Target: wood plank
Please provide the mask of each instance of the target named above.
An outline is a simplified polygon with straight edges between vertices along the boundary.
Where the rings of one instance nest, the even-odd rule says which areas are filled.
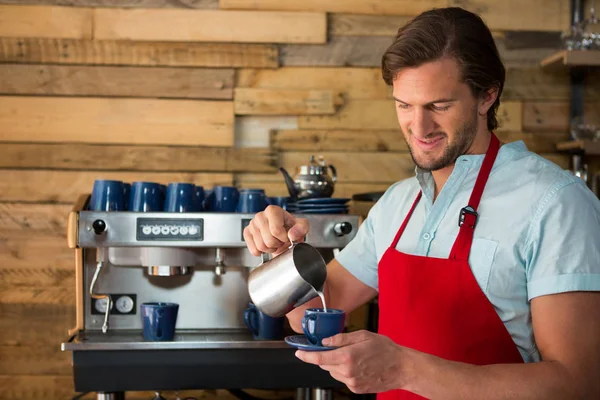
[[[555,68],[567,66],[600,66],[600,51],[596,50],[561,50],[541,60],[540,65],[544,68]]]
[[[569,26],[569,20],[570,12],[569,3],[562,0],[530,0],[525,2],[518,0],[507,0],[499,2],[491,2],[487,0],[448,0],[448,6],[457,6],[479,14],[491,29],[504,30],[560,31],[567,30]]]
[[[505,143],[515,142],[516,141],[523,141],[529,150],[539,154],[552,153],[556,151],[556,144],[568,138],[568,132],[554,133],[543,133],[539,132],[535,133],[507,132],[496,132],[499,139]]]
[[[393,151],[405,151],[408,149],[400,128],[396,130],[274,130],[272,133],[272,147],[277,150],[282,151],[340,151],[371,152],[378,151],[382,152]]]
[[[556,153],[547,153],[543,154],[539,154],[543,157],[548,160],[553,162],[563,169],[565,170],[570,169],[571,165],[571,158],[569,155]]]
[[[552,31],[547,32],[541,31],[505,31],[505,44],[507,49],[524,49],[543,48],[558,49],[562,47],[561,32],[559,31],[554,32]]]
[[[569,102],[524,102],[524,116],[523,116],[524,130],[534,132],[568,132],[570,123],[569,118]],[[593,115],[600,113],[600,103],[586,103],[584,106],[584,115],[590,114]]]
[[[0,231],[0,270],[8,270],[2,274],[20,282],[28,276],[37,281],[46,281],[73,276],[72,285],[65,285],[71,287],[74,295],[74,275],[75,251],[68,248],[64,232],[62,235],[33,234],[29,232]],[[14,270],[24,269],[20,278]],[[0,280],[0,285],[8,284],[4,280]],[[66,271],[71,271],[69,275]],[[0,293],[0,297],[5,294]]]
[[[0,234],[13,231],[20,232],[27,232],[31,234],[38,233],[53,236],[60,235],[64,237],[66,233],[67,225],[67,217],[72,208],[70,205],[40,204],[16,203],[0,203]]]
[[[67,338],[67,330],[75,325],[75,305],[19,304],[0,304],[0,339],[0,346],[23,346],[36,344],[42,346],[51,346],[56,349],[60,347],[60,343]],[[32,329],[32,327],[38,327],[42,329]]]
[[[24,374],[57,375],[67,375],[72,371],[71,362],[71,355],[67,352],[62,352],[60,348],[60,343],[67,338],[65,334],[60,338],[56,338],[56,342],[53,346],[43,345],[37,343],[12,346],[0,346],[0,375],[9,374],[19,375]],[[34,329],[42,328],[38,326]]]
[[[264,43],[326,43],[326,13],[288,12],[197,10],[159,9],[105,9],[95,9],[93,38],[103,40],[119,40],[223,42]]]
[[[34,289],[49,287],[60,287],[69,291],[73,290],[76,284],[75,277],[75,272],[73,266],[69,268],[58,268],[54,267],[48,268],[40,268],[36,266],[32,267],[19,267],[15,268],[8,266],[0,266],[0,286],[14,287],[18,289],[24,287],[30,287]],[[74,257],[71,257],[71,264],[74,264]],[[33,250],[37,247],[34,245]],[[4,295],[0,294],[0,298]],[[48,253],[46,256],[50,256]]]
[[[371,15],[343,14],[334,13],[329,15],[328,26],[330,35],[339,36],[377,36],[394,37],[399,29],[411,20],[412,17],[404,16]]]
[[[391,90],[383,81],[380,68],[354,68],[350,67],[334,68],[324,67],[320,68],[306,67],[283,67],[276,69],[242,69],[237,72],[236,81],[236,87],[241,88],[286,89],[321,90],[332,90],[343,92],[344,100],[367,99],[380,99],[391,98]]]
[[[565,151],[580,150],[584,151],[586,155],[600,155],[600,142],[595,141],[591,140],[571,140],[557,143],[556,148],[561,151]]]
[[[540,61],[546,57],[554,53],[556,50],[548,48],[539,48],[523,49],[525,48],[511,49],[507,48],[505,38],[496,38],[495,41],[503,63],[506,68],[532,68],[539,67]]]
[[[265,89],[243,88],[236,88],[234,96],[234,110],[236,115],[311,115],[334,114],[338,105],[343,104],[342,94],[328,90]]]
[[[359,182],[380,183],[385,183],[392,182],[409,177],[414,176],[414,164],[409,152],[397,153],[371,152],[319,152],[328,164],[334,165],[337,171],[337,178],[339,183],[355,183]],[[307,164],[310,157],[315,152],[285,152],[281,154],[281,164],[289,172],[294,173],[297,166]]]
[[[233,99],[233,91],[234,69],[184,68],[160,68],[93,66],[27,65],[17,64],[0,64],[0,93],[7,94],[86,96],[146,97],[202,99]]]
[[[99,179],[121,180],[125,182],[142,181],[148,181],[166,184],[170,182],[187,182],[210,187],[214,185],[231,185],[233,181],[233,175],[228,173],[150,172],[84,171],[19,170],[8,169],[0,169],[0,202],[39,202],[73,204],[81,194],[91,193],[94,180]]]
[[[334,37],[329,38],[327,44],[321,45],[311,45],[289,44],[280,46],[280,55],[281,65],[286,66],[346,66],[369,67],[380,67],[382,55],[392,42],[394,38],[386,37],[369,37],[365,36],[355,37]]]
[[[502,100],[540,100],[544,101],[555,100],[570,100],[570,85],[569,76],[567,71],[561,71],[551,72],[536,68],[529,68],[507,69],[505,85],[502,95]]]
[[[302,116],[298,117],[298,124],[300,129],[344,129],[367,130],[391,130],[398,129],[399,126],[393,101],[389,100],[370,100],[368,101],[357,101],[347,102],[334,116]],[[497,114],[500,125],[499,131],[522,131],[522,102],[502,102]]]
[[[65,64],[161,66],[196,67],[232,67],[275,68],[279,65],[278,50],[275,45],[218,43],[109,41],[35,38],[0,38],[0,62],[27,63],[42,63]]]
[[[234,141],[233,126],[233,102],[220,101],[178,100],[122,98],[24,97],[20,96],[0,96],[0,141],[51,141],[105,143],[200,145],[211,146],[232,146]]]
[[[92,39],[92,16],[93,10],[89,8],[77,8],[53,6],[9,5],[0,5],[0,36],[9,37],[44,37],[55,38],[88,39]]]
[[[277,168],[276,155],[270,149],[260,148],[249,149],[171,146],[139,146],[55,143],[51,144],[29,143],[3,143],[0,147],[0,168],[21,168],[83,170],[128,171],[175,171],[198,172],[275,172]]]
[[[289,195],[281,174],[237,174],[236,181],[239,186],[248,188],[259,187],[264,188],[268,196],[287,196]],[[353,194],[380,191],[384,191],[395,182],[391,181],[390,182],[376,183],[367,182],[355,183],[336,183],[333,196],[336,197],[346,197],[350,198]]]
[[[67,305],[75,303],[75,289],[74,284],[67,287],[51,287],[21,286],[16,286],[0,283],[0,303],[11,304],[17,303],[24,304],[44,304]]]
[[[0,0],[0,4],[27,4],[50,5],[76,6],[79,7],[107,7],[130,8],[184,8],[213,9],[218,8],[218,0]]]
[[[220,0],[219,5],[221,9],[271,10],[302,11],[310,11],[359,14],[396,15],[416,16],[424,11],[437,7],[446,7],[446,0],[424,0],[420,1],[402,0],[309,0],[302,1],[288,0]]]
[[[297,116],[236,116],[235,121],[236,146],[242,148],[264,148],[270,146],[270,131],[274,129],[298,129]]]

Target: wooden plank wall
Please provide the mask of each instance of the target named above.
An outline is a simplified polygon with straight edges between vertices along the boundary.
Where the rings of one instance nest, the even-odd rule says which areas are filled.
[[[78,195],[90,191],[94,178],[161,181],[189,181],[207,186],[234,183],[241,187],[264,186],[269,195],[283,195],[286,191],[277,169],[281,165],[291,171],[314,154],[321,154],[340,171],[336,196],[384,190],[397,180],[411,176],[414,168],[398,128],[389,90],[382,81],[379,68],[381,56],[397,30],[413,16],[431,7],[458,5],[480,12],[492,29],[508,71],[500,117],[502,124],[499,134],[504,141],[524,140],[530,148],[568,168],[569,158],[555,152],[555,143],[568,137],[569,78],[566,71],[540,71],[538,61],[558,48],[560,32],[568,27],[569,0],[496,1],[490,0],[300,0],[0,0],[0,399],[65,399],[74,396],[69,355],[60,351],[60,343],[74,322],[74,255],[65,242],[66,215]],[[598,113],[598,85],[586,87],[587,109]]]

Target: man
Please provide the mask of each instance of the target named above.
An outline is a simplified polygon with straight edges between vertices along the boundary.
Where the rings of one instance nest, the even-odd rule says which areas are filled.
[[[501,144],[493,133],[505,72],[491,34],[479,17],[458,7],[426,11],[400,30],[396,39],[383,56],[382,70],[385,81],[392,86],[399,123],[416,166],[416,177],[393,184],[373,208],[353,241],[329,264],[325,292],[328,306],[349,312],[378,295],[380,311],[379,334],[363,331],[336,335],[323,343],[339,348],[324,352],[296,352],[299,359],[319,366],[357,393],[379,393],[379,399],[599,399],[600,391],[600,203],[582,181],[527,150],[522,142]],[[251,253],[283,251],[290,240],[301,240],[309,231],[308,223],[274,206],[257,215],[243,233]],[[295,331],[306,308],[321,305],[317,298],[287,314]]]

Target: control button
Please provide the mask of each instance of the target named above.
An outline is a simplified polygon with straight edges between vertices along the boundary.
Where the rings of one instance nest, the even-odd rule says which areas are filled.
[[[151,226],[145,225],[143,226],[142,227],[142,233],[145,235],[150,235],[152,233],[152,229]]]
[[[92,227],[96,235],[99,235],[106,231],[106,224],[103,220],[97,219],[99,220],[95,220],[92,224]]]
[[[98,300],[97,298],[94,304],[94,307],[97,312],[104,313],[106,312],[108,304],[108,298],[99,298]]]
[[[352,227],[351,223],[347,222],[341,222],[335,224],[333,229],[336,236],[342,236],[350,234],[352,231]]]
[[[179,229],[179,233],[182,235],[187,235],[188,233],[188,227],[186,226],[181,226]]]
[[[161,232],[161,228],[158,226],[152,226],[152,234],[157,235],[159,235]]]
[[[189,234],[192,235],[197,235],[199,231],[199,228],[196,226],[190,226],[189,229]]]
[[[178,226],[171,226],[170,229],[170,234],[173,235],[177,235],[179,234],[180,230]]]
[[[167,225],[165,225],[161,227],[160,233],[164,235],[168,235],[170,232],[170,227]]]
[[[120,313],[124,313],[125,314],[129,313],[133,310],[134,304],[133,299],[129,296],[121,296],[116,300],[115,304],[116,308]]]
[[[426,233],[423,235],[423,239],[426,240],[430,240],[432,237],[432,235],[428,233]]]

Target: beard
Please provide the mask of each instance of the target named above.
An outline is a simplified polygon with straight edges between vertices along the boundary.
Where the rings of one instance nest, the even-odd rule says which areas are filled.
[[[411,157],[416,166],[425,171],[429,172],[439,170],[449,166],[454,163],[458,157],[466,153],[473,141],[477,131],[477,110],[475,110],[474,115],[469,119],[456,131],[453,141],[447,144],[441,156],[435,159],[418,159],[415,155],[415,151],[411,146],[408,140],[406,140]],[[432,139],[441,135],[448,138],[447,134],[443,132],[435,132],[426,136],[424,139]],[[410,128],[408,129],[409,135],[412,135]]]

